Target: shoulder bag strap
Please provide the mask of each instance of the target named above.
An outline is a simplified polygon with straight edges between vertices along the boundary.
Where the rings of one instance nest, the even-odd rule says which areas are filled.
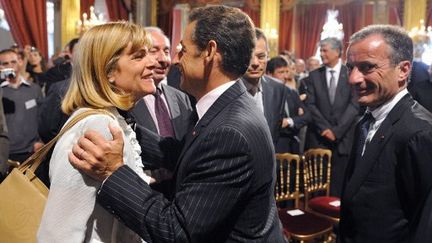
[[[80,113],[70,120],[52,140],[51,140],[40,149],[34,153],[24,162],[17,168],[23,172],[29,169],[34,172],[42,162],[52,147],[62,135],[72,127],[78,122],[88,116],[95,114],[105,114],[114,117],[114,115],[106,110],[102,109],[92,109]]]

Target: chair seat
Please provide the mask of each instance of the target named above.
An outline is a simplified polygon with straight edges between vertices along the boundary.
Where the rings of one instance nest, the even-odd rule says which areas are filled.
[[[319,197],[316,197],[311,199],[308,203],[308,207],[312,210],[321,214],[329,216],[335,218],[339,218],[340,216],[340,206],[336,206],[330,205],[330,203],[335,201],[339,201],[340,199],[336,197],[332,197],[323,196]]]
[[[288,211],[293,209],[286,208],[282,208],[284,209],[279,209],[279,217],[283,226],[284,232],[295,237],[304,238],[306,239],[315,237],[318,235],[323,234],[327,232],[331,232],[333,225],[331,221],[325,218],[303,211],[304,214],[293,216],[288,213]]]

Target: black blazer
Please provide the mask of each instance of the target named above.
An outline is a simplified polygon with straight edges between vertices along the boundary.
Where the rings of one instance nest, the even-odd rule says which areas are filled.
[[[385,119],[366,148],[363,157],[356,158],[356,153],[352,153],[346,172],[342,194],[340,230],[338,238],[342,242],[408,242],[409,234],[415,232],[428,195],[431,191],[432,185],[432,114],[412,99],[411,95],[407,95],[398,102]],[[353,149],[355,151],[357,144],[355,143]],[[358,127],[355,135],[358,137]]]
[[[357,102],[351,91],[351,88],[348,82],[348,75],[346,66],[342,65],[336,91],[335,99],[333,106],[330,102],[326,78],[325,65],[309,73],[306,81],[307,89],[307,97],[305,103],[312,116],[312,121],[308,127],[306,139],[306,149],[319,147],[332,148],[340,154],[348,155],[351,149],[355,122],[358,120],[359,107]],[[337,138],[336,143],[332,143],[319,134],[326,129],[331,129]]]
[[[262,114],[257,108],[242,83],[238,81],[221,95],[200,120],[193,130],[186,135],[182,150],[175,167],[176,187],[175,196],[172,201],[168,201],[160,194],[154,191],[126,166],[121,167],[106,180],[97,197],[98,202],[116,215],[129,227],[142,236],[144,240],[151,242],[284,242],[273,195],[275,175],[275,158],[269,129]],[[158,149],[150,135],[146,140],[150,147],[144,147]]]

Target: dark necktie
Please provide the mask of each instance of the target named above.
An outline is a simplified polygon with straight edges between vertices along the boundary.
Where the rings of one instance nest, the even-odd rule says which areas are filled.
[[[159,134],[163,137],[174,137],[174,131],[171,122],[171,120],[169,115],[168,110],[161,96],[161,91],[158,87],[155,94],[154,93],[155,101],[155,111],[156,117],[158,124],[159,130]]]
[[[336,80],[334,75],[335,71],[334,70],[330,70],[331,78],[330,77],[329,88],[329,93],[330,103],[333,104],[334,102],[336,90]]]
[[[363,148],[365,146],[366,140],[368,133],[370,125],[370,124],[374,122],[374,118],[371,113],[372,112],[366,112],[362,119],[360,120],[359,125],[359,141],[358,145],[357,150],[359,156],[362,156]]]

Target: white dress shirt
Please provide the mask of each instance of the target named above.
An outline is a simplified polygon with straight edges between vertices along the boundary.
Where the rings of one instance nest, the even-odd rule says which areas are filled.
[[[339,80],[339,78],[342,65],[342,63],[341,59],[339,59],[337,64],[332,68],[326,66],[326,77],[327,87],[330,87],[331,72],[329,71],[333,70],[334,71],[333,75],[335,79],[335,84],[336,88]]]
[[[390,112],[399,101],[407,94],[408,94],[408,90],[406,88],[402,90],[397,94],[390,100],[382,105],[378,107],[373,110],[368,109],[367,107],[367,112],[371,112],[371,113],[374,118],[374,122],[372,122],[369,126],[368,133],[366,139],[366,141],[363,147],[362,154],[362,156],[365,150],[366,144],[370,142],[385,119]]]
[[[228,89],[233,85],[234,85],[236,81],[230,81],[226,83],[217,87],[206,94],[196,103],[196,108],[198,116],[198,120],[197,123],[205,114],[208,110],[219,97]]]

